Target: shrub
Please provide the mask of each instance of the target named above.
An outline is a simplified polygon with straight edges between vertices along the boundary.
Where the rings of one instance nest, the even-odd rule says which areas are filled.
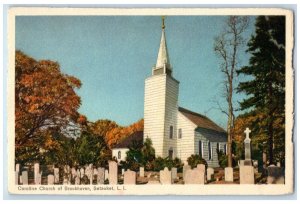
[[[194,154],[190,156],[190,158],[189,156],[187,160],[188,164],[192,167],[190,168],[194,168],[197,167],[198,164],[204,164],[206,168],[208,167],[207,163],[203,158],[202,159],[200,155]]]
[[[228,166],[228,155],[226,155],[222,152],[224,151],[217,151],[218,155],[218,158],[220,167],[224,168]],[[234,168],[237,164],[236,160],[233,156],[232,161],[232,165]]]

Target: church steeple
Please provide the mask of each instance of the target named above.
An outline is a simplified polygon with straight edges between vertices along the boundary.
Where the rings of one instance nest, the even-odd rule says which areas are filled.
[[[165,17],[162,17],[162,32],[160,44],[157,60],[156,64],[153,71],[154,71],[153,74],[157,74],[157,72],[161,74],[163,73],[172,75],[171,74],[172,71],[169,58],[165,34]]]

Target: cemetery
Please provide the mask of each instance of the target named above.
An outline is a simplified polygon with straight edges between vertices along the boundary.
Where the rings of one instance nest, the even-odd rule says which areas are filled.
[[[129,169],[121,169],[117,162],[112,160],[108,162],[108,168],[98,166],[90,164],[84,166],[72,167],[68,165],[65,165],[59,168],[52,165],[40,166],[39,162],[32,165],[23,167],[18,164],[15,165],[15,184],[18,185],[107,185],[146,185],[154,184],[169,185],[181,185],[196,184],[200,185],[219,184],[284,184],[284,169],[281,167],[272,165],[266,168],[260,173],[257,162],[251,159],[251,139],[248,137],[251,131],[247,128],[245,131],[246,135],[245,144],[245,160],[240,160],[238,166],[234,168],[227,167],[223,170],[221,167],[215,168],[207,167],[203,164],[197,164],[197,166],[193,168],[186,163],[180,170],[174,167],[170,169],[167,167],[159,171],[145,171],[145,167],[139,167],[138,171],[134,171]],[[45,190],[51,190],[51,188],[45,188]],[[267,179],[263,180],[264,175]]]

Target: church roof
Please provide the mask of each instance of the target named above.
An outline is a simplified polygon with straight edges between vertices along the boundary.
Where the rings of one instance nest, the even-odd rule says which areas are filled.
[[[156,68],[163,67],[164,67],[165,64],[169,69],[170,67],[170,62],[168,52],[166,40],[165,35],[165,30],[164,21],[163,19],[162,34],[160,44],[157,60],[156,64]]]
[[[119,143],[114,146],[113,148],[127,148],[131,147],[136,141],[136,143],[138,146],[142,146],[143,144],[143,131],[137,131],[133,133],[129,136],[124,139]]]
[[[198,113],[196,113],[181,107],[179,107],[178,110],[186,117],[192,122],[200,128],[208,129],[209,130],[213,130],[222,133],[226,133],[226,131],[211,120],[207,117]]]

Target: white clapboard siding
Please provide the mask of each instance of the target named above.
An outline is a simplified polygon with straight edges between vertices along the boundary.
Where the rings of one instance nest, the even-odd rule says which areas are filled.
[[[183,162],[186,162],[188,157],[189,157],[193,154],[195,154],[194,149],[195,129],[197,126],[188,119],[180,112],[178,110],[177,115],[178,119],[177,136],[178,134],[178,129],[181,129],[182,131],[182,137],[181,139],[177,139],[177,146],[178,150],[177,155]]]
[[[176,142],[171,141],[168,139],[169,135],[169,127],[172,123],[174,129],[176,126],[177,114],[178,88],[178,81],[169,76],[165,74],[151,76],[145,80],[145,86],[144,109],[144,139],[149,138],[151,139],[154,147],[156,156],[160,156],[164,157],[168,156],[168,152],[169,148],[175,144],[172,151],[176,151]]]

